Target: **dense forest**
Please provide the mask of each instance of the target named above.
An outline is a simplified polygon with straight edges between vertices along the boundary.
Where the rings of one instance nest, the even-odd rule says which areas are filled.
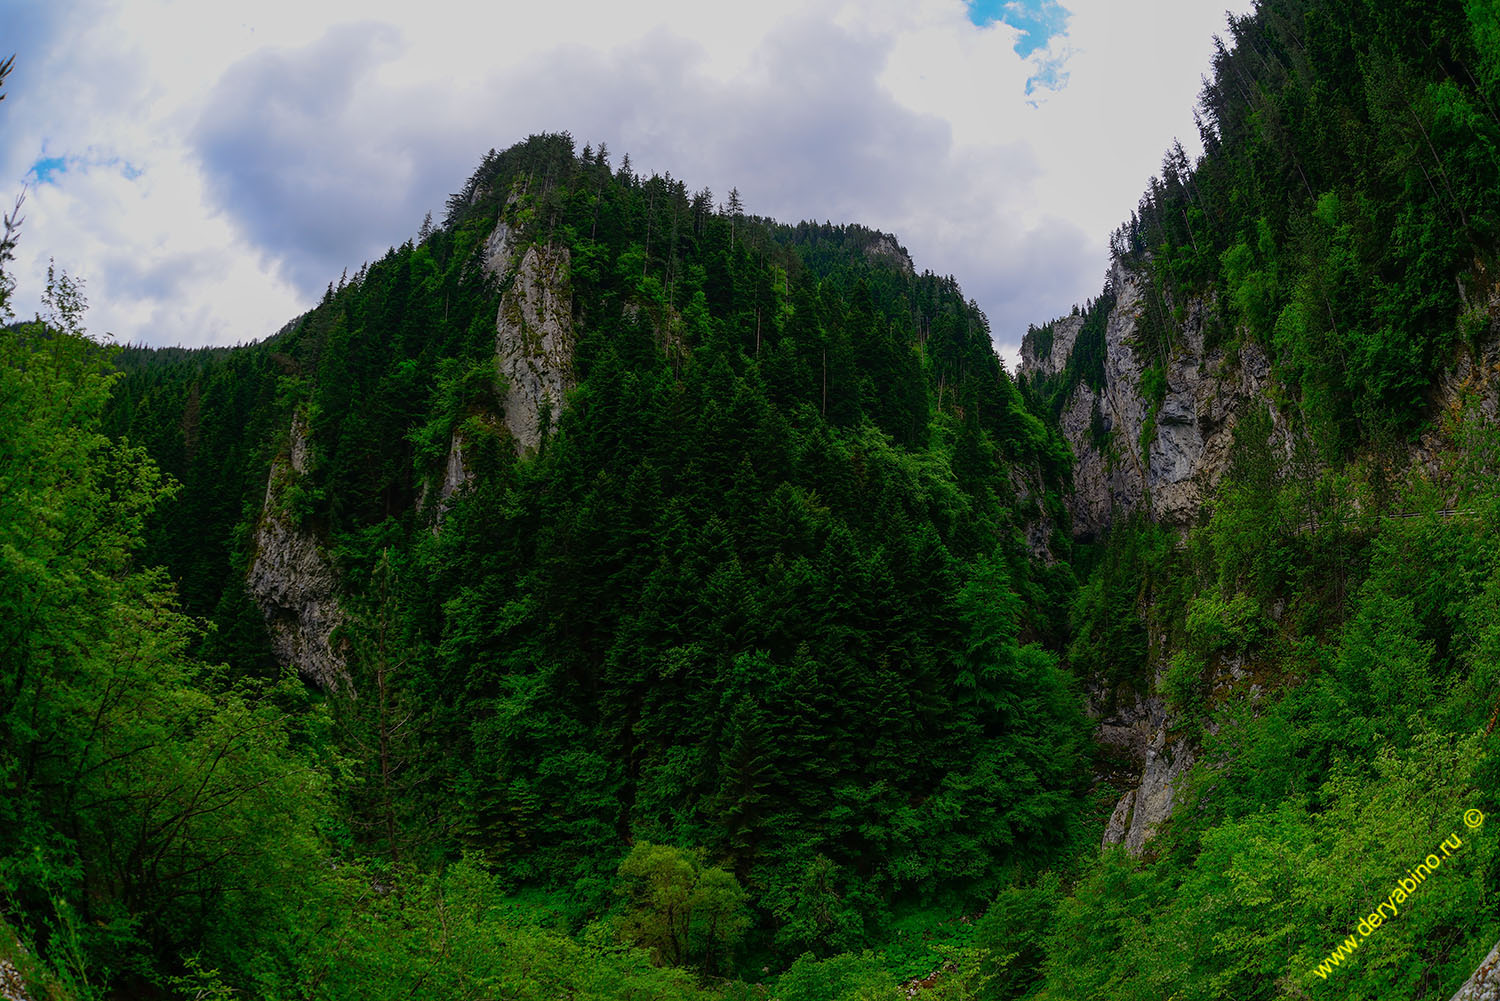
[[[0,296],[0,976],[50,998],[481,998],[1054,999],[1449,998],[1500,936],[1500,548],[1500,431],[1494,424],[1500,317],[1500,19],[1489,0],[1266,0],[1231,22],[1200,100],[1201,158],[1174,149],[1113,243],[1114,260],[1149,289],[1132,337],[1143,393],[1159,402],[1185,316],[1205,314],[1214,346],[1267,352],[1273,393],[1237,426],[1228,472],[1191,527],[1122,514],[1102,538],[1072,539],[1073,448],[1058,417],[1076,387],[1104,387],[1104,333],[1117,288],[1082,306],[1077,341],[1052,378],[1015,380],[996,355],[987,318],[951,278],[917,271],[894,237],[858,226],[776,221],[558,133],[495,150],[413,239],[330,283],[320,304],[260,343],[231,349],[110,348],[87,336],[83,285],[53,272],[40,318],[17,324]],[[1129,783],[1090,736],[1101,705],[1154,695],[1169,709],[1172,742],[1199,749],[1173,812],[1142,854],[1098,846],[1112,804]],[[1462,845],[1385,927],[1329,968],[1329,952],[1448,834]],[[538,385],[561,386],[521,422],[519,402]],[[7,216],[0,269],[25,233]]]

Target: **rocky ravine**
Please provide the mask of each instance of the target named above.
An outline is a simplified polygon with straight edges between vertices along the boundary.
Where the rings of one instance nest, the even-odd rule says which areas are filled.
[[[1064,404],[1059,423],[1074,453],[1074,492],[1068,500],[1075,536],[1096,536],[1117,519],[1144,508],[1159,523],[1186,529],[1228,467],[1234,428],[1252,406],[1271,406],[1274,434],[1285,440],[1284,424],[1268,397],[1270,361],[1257,345],[1242,345],[1234,358],[1219,348],[1205,350],[1206,309],[1202,303],[1189,303],[1166,374],[1166,394],[1155,414],[1155,433],[1143,450],[1141,440],[1152,407],[1141,391],[1141,365],[1132,347],[1143,302],[1143,281],[1116,261],[1109,276],[1117,298],[1105,322],[1104,384],[1099,391],[1080,383]],[[1140,768],[1139,782],[1119,799],[1104,833],[1103,846],[1121,844],[1138,856],[1156,829],[1170,815],[1181,780],[1194,761],[1193,748],[1169,738],[1173,722],[1154,697],[1100,721],[1096,736],[1102,744],[1111,745]],[[1061,374],[1083,328],[1083,317],[1074,315],[1054,321],[1052,348],[1043,358],[1031,334],[1023,341],[1020,374],[1036,381]],[[1096,410],[1109,439],[1102,451],[1090,431]]]
[[[1269,359],[1258,345],[1242,344],[1234,357],[1220,347],[1204,350],[1206,310],[1202,303],[1190,303],[1166,372],[1167,394],[1155,416],[1156,434],[1143,453],[1140,436],[1151,408],[1141,392],[1141,366],[1131,346],[1143,302],[1143,281],[1116,262],[1110,272],[1117,299],[1105,323],[1105,385],[1098,391],[1080,383],[1064,407],[1059,421],[1075,455],[1074,493],[1069,502],[1075,535],[1094,536],[1116,519],[1138,509],[1148,508],[1156,522],[1186,528],[1227,468],[1234,427],[1252,404],[1268,403]],[[1038,380],[1062,372],[1083,323],[1073,315],[1054,322],[1052,349],[1046,358],[1039,357],[1031,335],[1023,342],[1020,375]],[[1110,438],[1109,447],[1101,452],[1090,437],[1090,426],[1096,407]],[[1281,435],[1285,424],[1272,406],[1273,425]]]
[[[1092,537],[1132,511],[1146,510],[1155,522],[1186,531],[1229,467],[1235,427],[1260,406],[1270,412],[1272,450],[1291,466],[1292,438],[1287,421],[1273,401],[1270,359],[1262,347],[1244,340],[1232,355],[1221,346],[1205,349],[1209,303],[1188,301],[1165,372],[1166,393],[1155,415],[1155,431],[1143,449],[1141,439],[1152,407],[1141,391],[1142,365],[1132,346],[1141,312],[1146,308],[1144,281],[1116,261],[1109,276],[1117,298],[1104,324],[1104,385],[1097,391],[1081,383],[1064,403],[1059,424],[1074,453],[1074,492],[1067,500],[1075,536]],[[1178,781],[1192,764],[1193,748],[1169,740],[1173,723],[1162,710],[1142,705],[1099,723],[1098,740],[1116,746],[1141,766],[1141,780],[1119,801],[1104,835],[1104,845],[1122,844],[1138,855],[1154,828],[1170,814]],[[1434,388],[1430,401],[1437,415],[1456,415],[1465,397],[1473,397],[1484,417],[1495,421],[1500,377],[1500,283],[1494,283],[1484,304],[1490,320],[1477,358],[1463,352]],[[1082,316],[1068,316],[1052,323],[1052,346],[1043,358],[1036,335],[1028,334],[1022,345],[1019,375],[1042,381],[1062,374],[1084,326]],[[1445,453],[1454,446],[1442,420],[1434,421],[1408,448],[1408,461],[1440,483]],[[1096,412],[1110,440],[1101,452],[1090,429]],[[1122,744],[1117,736],[1128,731],[1135,737]]]

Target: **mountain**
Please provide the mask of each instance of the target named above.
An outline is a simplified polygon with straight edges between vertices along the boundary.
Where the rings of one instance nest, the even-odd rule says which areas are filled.
[[[83,335],[81,300],[65,275],[48,287],[57,322],[11,325],[0,336],[0,720],[0,978],[52,997],[454,997],[1263,999],[1310,996],[1445,998],[1492,991],[1500,854],[1482,816],[1500,816],[1500,598],[1499,271],[1500,26],[1484,1],[1267,0],[1231,23],[1201,97],[1202,158],[1175,148],[1114,242],[1102,294],[1026,334],[1015,378],[998,362],[985,316],[951,278],[920,271],[895,236],[857,226],[773,221],[555,133],[492,151],[417,237],[332,283],[318,305],[261,343],[233,349],[107,349]]]
[[[1074,578],[1065,562],[1032,559],[1033,539],[1068,550],[1054,523],[1069,470],[1066,447],[1026,405],[995,353],[985,317],[951,279],[917,271],[895,237],[856,226],[774,224],[665,176],[641,177],[565,135],[541,135],[489,156],[450,202],[443,222],[330,287],[321,304],[263,343],[232,350],[121,350],[102,428],[142,449],[180,486],[145,522],[141,564],[164,566],[185,611],[206,626],[188,653],[217,668],[211,688],[275,691],[292,727],[328,730],[302,747],[330,782],[329,851],[347,862],[440,872],[468,857],[505,893],[539,895],[570,933],[597,924],[664,961],[714,974],[836,955],[905,934],[900,924],[978,910],[1009,877],[1059,859],[1089,771],[1081,706],[1056,657]],[[159,955],[188,949],[219,922],[233,870],[207,862],[192,884],[151,877],[131,920]],[[621,898],[635,865],[703,873],[726,909],[711,926],[657,929]],[[264,938],[218,953],[231,982],[306,974],[305,963],[266,967]],[[913,940],[898,963],[924,975],[937,963]],[[62,824],[68,805],[49,802],[37,822]],[[285,669],[307,687],[293,700]]]
[[[1231,22],[1199,106],[1204,155],[1193,164],[1174,146],[1130,220],[1112,236],[1113,263],[1100,297],[1026,333],[1017,384],[1071,445],[1074,489],[1065,495],[1079,552],[1092,564],[1074,602],[1067,662],[1086,687],[1098,742],[1113,764],[1118,797],[1103,824],[1103,862],[1065,895],[1043,883],[1018,896],[1001,941],[1044,941],[1012,982],[1036,997],[1301,997],[1333,980],[1346,997],[1448,997],[1500,932],[1492,920],[1470,921],[1458,900],[1493,896],[1498,870],[1483,840],[1446,886],[1378,935],[1359,919],[1379,883],[1394,882],[1454,830],[1470,801],[1490,801],[1497,697],[1489,649],[1500,322],[1495,199],[1500,187],[1496,13],[1491,5],[1275,1]],[[1428,932],[1455,944],[1457,953],[1434,948]]]

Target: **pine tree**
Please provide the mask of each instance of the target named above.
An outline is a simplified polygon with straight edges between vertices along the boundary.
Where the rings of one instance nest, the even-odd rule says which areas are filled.
[[[731,222],[731,249],[734,245],[735,224],[743,215],[743,204],[737,188],[731,188],[727,209]]]

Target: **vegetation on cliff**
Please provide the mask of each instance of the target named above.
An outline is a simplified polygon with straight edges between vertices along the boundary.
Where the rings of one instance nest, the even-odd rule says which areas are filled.
[[[782,225],[554,134],[489,153],[434,227],[329,287],[321,304],[263,343],[231,350],[106,349],[84,335],[82,286],[55,274],[45,319],[0,330],[0,915],[26,945],[28,974],[60,996],[889,998],[920,976],[932,998],[1112,998],[1448,997],[1496,939],[1500,510],[1492,380],[1436,390],[1465,357],[1477,371],[1496,337],[1500,28],[1485,1],[1267,0],[1232,25],[1202,98],[1205,156],[1194,165],[1175,149],[1114,248],[1148,289],[1134,345],[1149,392],[1159,392],[1189,303],[1207,304],[1213,338],[1267,349],[1287,437],[1276,437],[1269,409],[1241,415],[1228,474],[1186,538],[1135,518],[1086,547],[1068,541],[1069,448],[1055,422],[1074,388],[1102,389],[1111,288],[1080,312],[1072,351],[1050,378],[1016,385],[997,360],[984,316],[951,279],[915,271],[894,238],[856,226]],[[1088,746],[1084,691],[1108,704],[1157,694],[1198,757],[1175,814],[1140,857],[1096,846],[1116,790]],[[350,682],[324,691],[279,661],[249,587],[274,468],[276,520],[325,555],[341,586],[334,649]],[[534,248],[574,336],[564,398],[538,395],[535,448],[510,433],[496,336],[533,336],[507,292]],[[1464,843],[1404,911],[1324,979],[1317,966],[1410,868],[1455,830]],[[1408,475],[1409,441],[1424,431],[1447,449]],[[1490,814],[1488,831],[1461,826],[1468,808]]]

